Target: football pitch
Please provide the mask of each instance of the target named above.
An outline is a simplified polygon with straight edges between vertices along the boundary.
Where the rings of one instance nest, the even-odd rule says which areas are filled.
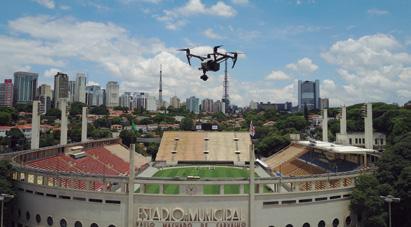
[[[172,168],[160,170],[156,173],[155,173],[153,177],[170,178],[186,178],[190,176],[197,176],[201,179],[208,178],[220,178],[224,179],[237,178],[248,178],[249,174],[249,170],[246,168],[224,167],[215,166],[207,167],[201,166],[203,167],[190,167]],[[220,194],[220,185],[207,185],[203,187],[203,194]],[[178,194],[180,189],[177,185],[168,184],[170,185],[163,185],[163,194]],[[240,194],[240,185],[224,185],[224,194]],[[148,184],[145,189],[145,193],[158,194],[160,189],[159,185],[153,184]],[[246,194],[249,190],[249,186],[245,184],[244,191]]]

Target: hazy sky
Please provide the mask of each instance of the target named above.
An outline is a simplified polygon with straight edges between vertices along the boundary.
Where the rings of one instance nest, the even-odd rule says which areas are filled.
[[[319,79],[321,83],[321,97],[328,97],[332,106],[368,101],[379,101],[403,103],[411,99],[411,0],[368,1],[364,0],[261,0],[257,1],[243,0],[208,1],[202,0],[108,0],[104,1],[86,0],[55,1],[51,0],[2,0],[0,12],[0,79],[11,77],[16,70],[27,70],[39,73],[41,83],[52,83],[52,77],[56,71],[67,72],[73,81],[77,72],[88,73],[88,83],[104,86],[110,80],[120,81],[121,91],[158,93],[159,64],[163,65],[164,82],[163,93],[167,100],[175,94],[183,98],[193,95],[203,98],[222,99],[222,72],[208,74],[211,78],[206,83],[199,79],[198,60],[191,67],[187,65],[184,54],[176,52],[176,48],[193,47],[193,52],[206,53],[211,46],[223,44],[225,50],[245,52],[234,69],[229,69],[231,98],[233,104],[246,105],[250,100],[280,102],[291,101],[296,104],[297,91],[296,84],[298,79],[307,80]]]

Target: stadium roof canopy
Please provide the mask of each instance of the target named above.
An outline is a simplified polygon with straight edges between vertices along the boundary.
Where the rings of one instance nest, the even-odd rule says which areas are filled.
[[[368,149],[349,145],[342,145],[328,142],[318,141],[312,142],[314,141],[300,141],[297,143],[302,145],[309,146],[310,146],[316,149],[322,150],[334,153],[345,154],[364,154],[375,153],[376,151],[372,149]]]

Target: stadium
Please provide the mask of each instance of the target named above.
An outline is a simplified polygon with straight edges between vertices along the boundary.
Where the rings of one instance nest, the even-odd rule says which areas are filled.
[[[42,148],[16,153],[10,157],[15,168],[13,176],[17,186],[16,201],[12,208],[12,219],[11,226],[21,227],[52,226],[98,227],[143,226],[181,227],[185,226],[208,227],[240,227],[253,226],[264,227],[281,226],[285,227],[334,226],[355,226],[357,218],[351,214],[349,208],[350,198],[356,177],[372,171],[373,150],[318,141],[295,141],[279,152],[265,159],[255,159],[251,140],[248,132],[193,132],[171,131],[164,133],[155,161],[131,151],[117,139],[92,140],[84,142]]]

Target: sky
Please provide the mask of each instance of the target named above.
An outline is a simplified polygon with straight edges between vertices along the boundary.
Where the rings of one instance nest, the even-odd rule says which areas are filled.
[[[204,54],[210,51],[212,46],[223,45],[223,51],[243,51],[234,69],[229,69],[229,91],[231,103],[241,106],[248,105],[251,100],[259,102],[282,102],[291,101],[297,105],[297,80],[320,80],[320,97],[329,98],[331,106],[349,105],[355,103],[379,101],[402,104],[411,99],[411,0],[257,0],[101,0],[2,0],[0,10],[0,79],[9,78],[17,71],[31,71],[39,74],[39,83],[53,84],[53,75],[57,72],[66,72],[73,81],[77,72],[86,72],[89,85],[96,84],[105,87],[108,81],[119,81],[121,92],[147,92],[157,96],[160,64],[163,70],[163,96],[166,100],[175,94],[183,100],[192,95],[203,98],[221,99],[223,94],[223,71],[209,73],[210,79],[205,82],[200,79],[199,62],[194,59],[192,67],[188,65],[184,54],[176,49],[190,47],[193,53]]]

